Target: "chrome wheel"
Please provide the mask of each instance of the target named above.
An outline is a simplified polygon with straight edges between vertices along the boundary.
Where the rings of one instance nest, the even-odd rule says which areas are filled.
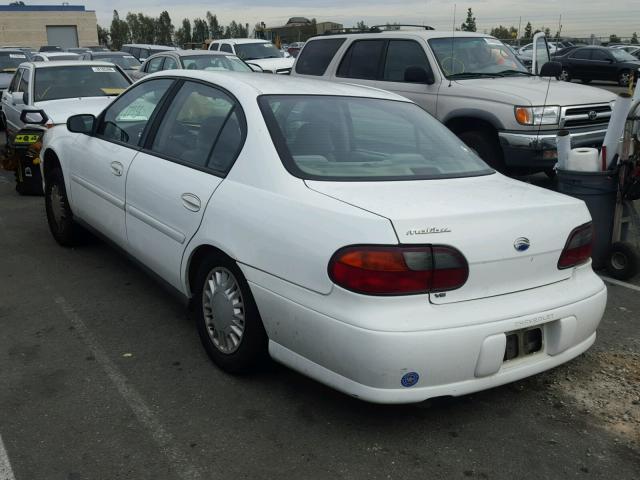
[[[564,69],[562,69],[559,79],[562,81],[570,81],[570,76],[568,70]]]
[[[230,354],[235,352],[241,344],[245,329],[245,307],[239,283],[231,271],[223,267],[215,267],[207,276],[204,284],[202,301],[203,313],[207,333],[213,344],[219,351],[225,354]]]
[[[50,196],[51,204],[51,210],[55,222],[58,227],[60,226],[65,216],[64,201],[64,197],[58,184],[54,184],[51,188]]]
[[[630,72],[622,72],[619,77],[619,85],[622,86],[628,86],[631,80],[632,76]]]

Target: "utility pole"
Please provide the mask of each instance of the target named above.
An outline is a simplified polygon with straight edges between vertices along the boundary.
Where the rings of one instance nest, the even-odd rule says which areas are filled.
[[[518,34],[517,33],[518,39],[518,46],[520,46],[520,36],[521,24],[522,18],[520,15],[519,19]]]
[[[559,19],[559,26],[558,30],[557,39],[555,39],[559,42],[560,41],[562,26],[562,14],[560,14]]]

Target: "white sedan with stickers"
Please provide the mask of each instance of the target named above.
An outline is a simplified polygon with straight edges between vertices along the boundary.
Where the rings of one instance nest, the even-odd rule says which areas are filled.
[[[6,91],[2,93],[2,113],[7,131],[6,139],[9,155],[17,159],[16,169],[16,190],[22,194],[42,194],[42,189],[39,162],[40,140],[46,131],[56,125],[65,124],[69,116],[82,112],[98,113],[106,107],[116,96],[129,87],[132,81],[118,66],[105,62],[83,61],[53,61],[49,62],[26,62],[19,65]]]
[[[591,347],[606,304],[606,287],[591,267],[592,222],[584,202],[505,177],[490,168],[445,127],[411,101],[389,92],[351,85],[275,76],[183,70],[157,73],[140,80],[100,114],[69,117],[66,129],[55,129],[44,139],[43,164],[47,218],[52,235],[63,246],[76,245],[85,227],[100,233],[147,267],[189,301],[203,346],[215,364],[229,372],[245,372],[272,358],[345,393],[371,402],[406,403],[444,395],[460,395],[504,384],[558,366]]]

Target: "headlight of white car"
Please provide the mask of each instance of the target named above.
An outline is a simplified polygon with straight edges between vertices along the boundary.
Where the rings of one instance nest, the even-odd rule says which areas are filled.
[[[515,109],[515,117],[519,124],[526,125],[551,125],[559,123],[560,113],[560,106],[532,106],[534,107],[517,106]]]

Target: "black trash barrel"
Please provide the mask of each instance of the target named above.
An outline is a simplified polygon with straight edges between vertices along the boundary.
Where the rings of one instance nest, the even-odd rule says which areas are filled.
[[[618,183],[618,172],[607,171],[603,172],[589,172],[557,170],[558,192],[583,200],[586,204],[593,220],[594,234],[594,241],[592,258],[594,268],[598,269],[606,266],[610,250]]]

